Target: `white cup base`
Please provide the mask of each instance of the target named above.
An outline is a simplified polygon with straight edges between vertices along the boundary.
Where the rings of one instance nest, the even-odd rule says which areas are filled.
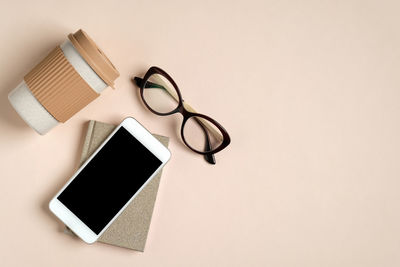
[[[8,98],[11,104],[24,121],[32,128],[40,134],[43,135],[45,134],[59,123],[40,103],[33,95],[28,87],[23,80],[18,86],[9,93]]]

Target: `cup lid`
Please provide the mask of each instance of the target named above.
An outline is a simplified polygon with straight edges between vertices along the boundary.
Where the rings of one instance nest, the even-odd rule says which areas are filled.
[[[106,84],[113,88],[114,88],[114,81],[120,74],[111,62],[103,52],[96,44],[87,34],[86,32],[81,29],[73,34],[72,33],[68,35],[69,39],[80,54],[91,67],[100,77]]]

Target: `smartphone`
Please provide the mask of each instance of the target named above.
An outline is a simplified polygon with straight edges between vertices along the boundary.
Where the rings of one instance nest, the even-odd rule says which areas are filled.
[[[168,161],[171,155],[169,150],[163,145],[139,123],[134,118],[126,118],[110,135],[62,188],[49,203],[50,210],[67,226],[86,243],[94,243],[135,197]]]

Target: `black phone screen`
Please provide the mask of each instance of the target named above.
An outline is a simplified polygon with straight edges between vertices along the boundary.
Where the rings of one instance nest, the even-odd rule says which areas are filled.
[[[57,198],[61,202],[96,234],[99,234],[103,229],[143,185],[158,168],[162,163],[159,159],[124,128],[120,128],[86,166],[64,190]]]

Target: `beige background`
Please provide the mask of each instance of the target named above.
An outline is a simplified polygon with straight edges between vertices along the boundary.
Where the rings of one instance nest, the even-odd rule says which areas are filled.
[[[0,266],[321,266],[400,266],[400,164],[400,115],[400,64],[399,1],[196,1],[2,1],[0,6],[0,158],[1,162],[0,185]],[[78,164],[85,124],[90,118],[115,124],[128,115],[134,116],[153,132],[170,136],[173,158],[164,171],[145,253],[139,253],[102,244],[89,245],[63,234],[61,224],[47,209],[48,201],[73,173]],[[7,95],[30,69],[69,33],[83,27],[106,52],[121,72],[114,91],[109,89],[98,99],[72,119],[44,136],[39,136],[18,117],[7,101]],[[157,117],[145,109],[138,98],[137,89],[129,80],[130,75],[141,75],[152,65],[160,66],[169,72],[180,86],[186,99],[198,110],[215,118],[227,128],[233,140],[229,148],[217,155],[217,166],[211,166],[183,146],[178,135],[179,116],[165,118]]]

